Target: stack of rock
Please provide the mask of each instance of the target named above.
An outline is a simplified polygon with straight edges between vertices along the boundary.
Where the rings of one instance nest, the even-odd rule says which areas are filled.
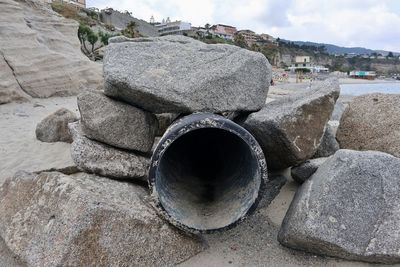
[[[327,123],[331,115],[340,90],[337,80],[331,79],[323,83],[313,84],[307,92],[296,94],[265,104],[271,77],[271,67],[264,55],[229,45],[210,45],[182,36],[168,36],[163,37],[130,39],[123,37],[116,37],[111,39],[104,58],[104,69],[105,85],[104,92],[87,92],[78,96],[78,104],[81,115],[81,122],[70,125],[73,135],[72,156],[78,167],[84,171],[110,177],[146,180],[147,169],[155,136],[161,136],[169,125],[179,116],[196,112],[206,112],[234,115],[230,117],[249,131],[258,141],[264,152],[270,170],[280,170],[300,164],[313,157],[332,155],[337,149],[328,142],[333,139]]]
[[[179,116],[197,112],[225,114],[248,130],[256,138],[264,152],[269,169],[280,170],[302,163],[316,155],[327,133],[326,126],[339,93],[338,80],[332,80],[312,85],[308,92],[285,97],[265,104],[271,77],[271,66],[262,54],[229,45],[210,45],[182,36],[161,37],[129,39],[122,37],[112,38],[104,56],[104,91],[88,91],[78,96],[78,105],[81,116],[80,121],[68,124],[72,136],[71,155],[78,168],[83,172],[71,174],[56,172],[45,172],[34,174],[18,173],[0,188],[0,230],[0,234],[12,251],[31,266],[82,265],[151,265],[158,266],[173,265],[201,251],[204,247],[202,243],[177,231],[159,218],[149,204],[146,190],[138,185],[118,182],[100,176],[146,182],[150,158],[156,136],[162,135],[167,127]],[[59,115],[54,121],[59,121]]]
[[[78,96],[78,105],[81,116],[80,123],[69,124],[74,139],[71,150],[73,160],[80,169],[87,172],[115,178],[125,178],[145,181],[154,140],[157,135],[162,135],[167,127],[181,114],[187,114],[195,112],[210,112],[217,113],[248,112],[260,110],[264,106],[271,76],[271,66],[262,54],[253,52],[230,45],[208,45],[190,38],[179,36],[164,37],[131,39],[120,37],[111,39],[104,58],[104,71],[105,83],[104,92],[87,91]]]

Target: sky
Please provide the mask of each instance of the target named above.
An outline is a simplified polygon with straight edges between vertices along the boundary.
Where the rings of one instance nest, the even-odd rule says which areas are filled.
[[[357,46],[366,48],[400,52],[400,0],[203,0],[199,1],[185,0],[87,0],[87,7],[94,7],[103,8],[110,7],[122,11],[128,10],[135,17],[148,21],[152,15],[157,22],[168,17],[172,20],[180,20],[189,22],[194,26],[203,26],[207,23],[214,24],[220,23],[235,26],[239,29],[249,29],[259,33],[268,33],[275,37],[296,41],[309,41],[334,44],[349,47]]]

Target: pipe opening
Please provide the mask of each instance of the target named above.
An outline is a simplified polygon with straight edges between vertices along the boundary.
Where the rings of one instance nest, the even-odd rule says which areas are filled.
[[[257,198],[262,178],[260,173],[259,160],[249,144],[236,134],[227,130],[219,128],[199,128],[191,131],[180,137],[170,144],[160,159],[155,178],[155,185],[161,204],[168,214],[180,223],[190,228],[201,230],[212,230],[222,228],[230,225],[244,216],[252,206]]]

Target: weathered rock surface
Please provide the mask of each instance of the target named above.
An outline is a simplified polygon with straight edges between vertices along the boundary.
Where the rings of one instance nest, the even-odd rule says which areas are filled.
[[[78,96],[77,101],[81,116],[81,123],[82,129],[85,135],[90,138],[116,147],[144,152],[149,152],[153,144],[158,124],[155,115],[132,106],[128,104],[111,99],[101,92],[89,91],[83,93]]]
[[[293,179],[294,180],[300,184],[304,182],[316,172],[316,170],[328,159],[325,157],[321,158],[317,158],[308,160],[301,164],[297,166],[291,168],[291,175]]]
[[[371,262],[394,263],[400,263],[400,193],[400,159],[385,153],[370,151],[363,152],[348,150],[339,150],[322,165],[318,169],[310,179],[305,182],[297,192],[286,215],[278,236],[279,241],[285,246],[314,253],[344,258]]]
[[[280,98],[276,100],[266,104],[262,110],[251,114],[240,123],[244,127],[254,135],[264,152],[269,169],[282,169],[299,164],[312,157],[315,153],[321,141],[324,132],[324,128],[330,117],[336,101],[339,95],[340,89],[337,79],[330,79],[320,83],[313,83],[309,91]]]
[[[80,45],[77,35],[78,22],[61,17],[39,1],[23,0],[24,1],[0,0],[0,77],[7,77],[6,80],[1,79],[0,96],[0,103],[29,98],[27,95],[34,97],[41,97],[75,95],[83,89],[91,88],[96,89],[102,84],[102,78],[101,65],[90,61],[80,52]]]
[[[24,102],[32,98],[22,90],[14,76],[13,71],[5,60],[1,52],[0,53],[0,104],[3,104],[15,101],[16,102]]]
[[[271,76],[271,67],[266,58],[261,54],[230,45],[208,45],[188,37],[180,36],[164,36],[166,37],[143,38],[130,39],[117,37],[107,48],[104,60],[105,94],[125,101],[154,113],[187,113],[199,111],[219,112],[230,111],[253,111],[261,109],[265,103]]]
[[[19,172],[12,179],[8,179],[0,189],[0,234],[10,249],[30,266],[169,266],[180,262],[192,256],[202,250],[203,246],[200,242],[179,232],[158,217],[154,210],[148,205],[146,200],[148,196],[146,190],[139,186],[112,180],[83,173],[78,173],[70,176],[55,172],[45,172],[38,174]]]
[[[350,102],[343,115],[340,122],[336,137],[339,143],[341,148],[359,150],[376,150],[385,152],[400,158],[400,95],[388,94],[371,94],[356,97]]]
[[[37,126],[35,131],[37,139],[44,142],[59,142],[57,141],[66,142],[72,142],[72,137],[70,133],[68,128],[68,124],[77,121],[78,117],[71,111],[65,108],[61,108],[52,114],[43,119]]]
[[[328,157],[332,155],[338,150],[339,150],[339,145],[336,139],[333,127],[328,124],[327,124],[325,128],[325,131],[320,144],[316,152],[313,157],[314,158]]]
[[[173,113],[163,113],[159,114],[156,114],[156,115],[158,122],[158,129],[156,135],[157,136],[162,136],[170,125],[178,118],[179,114]]]
[[[83,134],[79,123],[73,123],[68,125],[73,138],[73,142],[71,146],[71,157],[79,169],[83,171],[109,177],[118,178],[130,179],[134,180],[147,181],[147,173],[150,161],[147,157],[124,150],[121,150],[103,143],[87,138]]]

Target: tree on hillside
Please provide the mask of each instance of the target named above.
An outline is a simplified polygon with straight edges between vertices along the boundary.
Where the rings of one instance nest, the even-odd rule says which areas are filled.
[[[246,41],[243,35],[239,34],[235,35],[234,39],[234,43],[235,45],[240,47],[243,48],[248,48],[247,42]]]
[[[97,35],[89,26],[82,24],[81,23],[78,29],[78,37],[81,44],[81,51],[92,60],[94,60],[95,61],[98,57],[98,50],[104,46],[108,45],[108,39],[113,36],[113,35],[99,31]],[[91,45],[90,50],[87,46],[87,42]],[[96,46],[96,42],[97,44],[100,39],[100,45],[99,43],[97,48]]]
[[[389,58],[393,58],[394,57],[393,52],[389,52],[387,56]]]
[[[121,31],[122,35],[123,35],[129,38],[136,38],[141,36],[137,30],[136,29],[137,25],[136,22],[132,21],[128,23],[125,29]]]

